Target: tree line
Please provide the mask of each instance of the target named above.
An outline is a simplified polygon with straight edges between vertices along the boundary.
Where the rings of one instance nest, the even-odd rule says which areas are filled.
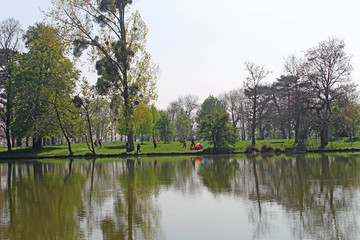
[[[55,0],[51,10],[45,13],[51,24],[37,23],[24,33],[19,22],[13,19],[4,20],[0,25],[0,110],[1,138],[5,140],[9,152],[13,147],[32,144],[34,150],[39,151],[44,144],[67,143],[72,156],[71,143],[86,142],[91,153],[95,154],[95,142],[99,139],[110,141],[127,141],[130,151],[134,150],[134,141],[157,139],[167,142],[185,138],[189,140],[193,137],[209,141],[216,148],[223,148],[242,140],[252,140],[252,146],[259,139],[294,139],[298,149],[305,149],[306,138],[319,136],[321,140],[321,150],[325,148],[332,137],[355,137],[359,121],[359,108],[356,97],[356,87],[350,76],[352,69],[351,58],[344,50],[345,44],[343,40],[332,37],[307,50],[303,56],[289,56],[284,63],[285,73],[270,84],[264,82],[270,72],[263,66],[250,62],[244,62],[247,76],[241,89],[231,90],[216,97],[211,95],[200,104],[198,96],[190,95],[180,96],[177,100],[170,102],[166,110],[158,110],[153,103],[156,99],[156,80],[159,74],[159,66],[153,62],[145,47],[147,30],[139,12],[128,12],[132,1],[124,0],[110,1],[106,0],[94,1]],[[98,76],[96,84],[92,85],[84,78],[80,80],[80,71],[76,69],[74,61],[85,52],[93,60]],[[27,51],[21,51],[22,41]]]
[[[194,106],[198,108],[197,114],[187,114],[193,128],[198,127],[198,135],[210,141],[220,143],[225,146],[238,140],[251,140],[254,146],[257,139],[295,139],[296,149],[305,151],[307,138],[320,138],[320,149],[324,149],[328,144],[330,138],[349,137],[352,141],[358,132],[360,116],[356,89],[356,85],[350,76],[352,71],[351,58],[344,50],[345,44],[343,40],[332,37],[307,50],[304,55],[300,57],[292,55],[284,60],[284,74],[271,83],[264,83],[270,71],[263,66],[250,62],[245,62],[245,68],[247,75],[242,88],[228,91],[216,97],[210,95],[201,106],[194,101],[195,97],[184,97],[170,103],[167,110],[174,122],[177,116],[181,116],[181,109],[188,113],[192,113],[194,109],[187,106]],[[214,119],[220,119],[222,113],[228,116],[225,121],[229,121],[232,128],[227,128],[218,123]]]

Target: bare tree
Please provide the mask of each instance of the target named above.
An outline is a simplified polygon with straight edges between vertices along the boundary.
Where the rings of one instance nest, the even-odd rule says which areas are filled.
[[[242,101],[241,90],[231,90],[231,91],[221,94],[218,98],[221,104],[227,111],[230,115],[231,121],[232,119],[232,124],[233,128],[237,128],[237,124],[240,119],[240,110],[239,112],[240,105]]]
[[[13,78],[14,73],[13,69],[15,65],[16,55],[19,51],[21,46],[21,39],[23,32],[19,22],[12,18],[2,21],[0,27],[0,121],[1,125],[0,125],[4,132],[6,137],[8,151],[11,151],[11,131],[10,131],[12,119],[13,97]]]
[[[167,108],[166,112],[168,113],[171,118],[172,121],[176,121],[175,120],[181,109],[181,103],[180,105],[178,101],[174,101],[170,102],[168,107]]]
[[[261,88],[261,83],[264,78],[271,72],[267,70],[266,70],[264,66],[260,66],[255,64],[251,62],[245,62],[246,69],[249,73],[251,77],[247,77],[245,83],[244,82],[245,90],[245,94],[250,100],[252,105],[251,112],[251,131],[252,145],[255,145],[256,141],[255,142],[256,118],[256,113],[258,105],[259,91],[260,86]]]
[[[173,121],[175,121],[181,109],[183,109],[184,110],[186,115],[189,119],[191,124],[191,129],[193,129],[195,123],[196,113],[200,106],[198,102],[199,100],[198,96],[192,95],[188,94],[190,95],[181,96],[175,101],[170,102],[169,106],[167,107],[167,111]]]
[[[290,55],[286,60],[285,58],[284,67],[285,76],[281,76],[281,77],[276,84],[281,89],[283,96],[278,96],[278,98],[287,99],[287,110],[288,118],[290,122],[294,129],[294,133],[295,141],[298,149],[303,149],[305,141],[309,131],[309,117],[310,111],[307,106],[307,99],[309,99],[309,95],[311,92],[311,88],[308,81],[304,76],[304,68],[306,60],[298,57],[294,55]]]
[[[328,40],[320,42],[318,46],[310,49],[306,52],[305,56],[307,60],[304,66],[304,76],[308,81],[311,86],[311,96],[308,102],[309,108],[315,111],[317,117],[319,130],[321,139],[321,144],[320,148],[324,149],[328,143],[328,139],[329,125],[331,121],[332,113],[332,108],[337,100],[355,91],[354,84],[349,77],[353,68],[350,62],[351,58],[344,50],[345,45],[344,41],[336,38],[329,38]]]
[[[183,107],[185,111],[186,114],[190,120],[192,124],[194,123],[195,119],[196,112],[199,108],[200,106],[198,102],[199,102],[199,97],[195,95],[189,95],[191,94],[184,96],[182,99]]]

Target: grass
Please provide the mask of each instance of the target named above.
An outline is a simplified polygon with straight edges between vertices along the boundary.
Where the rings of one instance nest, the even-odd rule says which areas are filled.
[[[190,142],[187,142],[187,148],[182,148],[182,144],[178,142],[164,143],[158,142],[156,150],[154,148],[152,142],[144,142],[141,146],[141,151],[137,155],[136,150],[127,154],[125,144],[124,142],[110,142],[103,144],[101,149],[96,149],[96,154],[99,156],[127,156],[153,154],[197,154],[207,150],[208,149],[214,147],[210,144],[204,141],[205,149],[198,151],[189,151]],[[9,158],[14,158],[19,159],[23,158],[62,157],[69,157],[68,145],[58,145],[56,146],[44,146],[42,152],[34,152],[31,147],[25,147],[13,148],[13,152],[9,153],[7,152],[7,148],[3,147],[0,148],[0,159]],[[294,149],[295,145],[294,140],[271,139],[273,140],[257,140],[255,147],[260,150],[264,146],[274,149],[278,148],[281,151]],[[337,150],[360,149],[360,140],[356,138],[356,141],[351,141],[347,138],[341,138],[330,142],[326,148],[326,150]],[[75,157],[90,155],[90,151],[88,149],[86,144],[72,144],[72,149]],[[236,153],[243,153],[250,144],[251,146],[251,141],[239,141],[232,147],[232,151]],[[307,150],[318,150],[320,145],[320,139],[308,139],[307,144]]]
[[[182,153],[190,154],[198,152],[189,150],[190,143],[189,141],[186,148],[182,148],[182,144],[178,142],[164,143],[161,142],[157,144],[157,148],[155,150],[152,142],[144,142],[141,146],[141,150],[138,154],[136,150],[127,154],[125,144],[124,142],[110,142],[108,143],[103,143],[101,149],[96,148],[96,154],[99,156],[113,156],[118,155],[127,156],[127,155],[131,156],[135,154],[141,155],[148,154],[184,154]],[[1,147],[0,150],[0,158],[19,158],[54,157],[69,156],[69,151],[67,145],[59,145],[55,146],[44,146],[42,152],[34,152],[31,147],[27,147],[13,148],[11,153],[7,153],[7,148]],[[86,144],[72,144],[72,150],[74,153],[74,157],[90,155],[90,152]],[[135,145],[138,143],[134,143]]]

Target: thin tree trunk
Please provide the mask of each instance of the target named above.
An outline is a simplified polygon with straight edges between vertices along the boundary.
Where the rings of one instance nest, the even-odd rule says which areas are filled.
[[[70,156],[73,156],[73,154],[71,146],[71,142],[67,134],[66,133],[61,120],[60,115],[57,108],[56,103],[55,105],[55,109],[57,118],[61,129],[63,134],[66,139],[68,144],[68,148],[69,150]]]
[[[252,124],[252,145],[255,145],[256,143],[255,137],[256,123],[256,100],[257,102],[256,95],[256,91],[254,95],[253,108]]]

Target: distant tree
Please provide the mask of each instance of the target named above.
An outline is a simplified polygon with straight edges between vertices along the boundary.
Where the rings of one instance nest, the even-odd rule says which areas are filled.
[[[169,106],[167,107],[167,111],[171,117],[173,121],[175,121],[181,109],[182,109],[186,112],[185,113],[190,121],[191,125],[191,129],[193,130],[196,120],[196,112],[199,108],[198,100],[199,100],[198,96],[192,95],[188,94],[190,95],[181,96],[175,101],[170,102]]]
[[[195,95],[190,95],[190,94],[179,98],[181,103],[180,106],[184,109],[185,113],[189,119],[192,125],[195,123],[196,112],[200,106],[199,105],[198,100],[199,102],[199,97]]]
[[[198,132],[199,136],[213,144],[215,149],[226,147],[230,144],[231,145],[235,144],[237,140],[237,135],[235,130],[232,126],[228,113],[216,111],[212,111],[211,113],[206,116],[206,119],[201,121],[199,125]]]
[[[238,89],[239,90],[232,90],[221,95],[218,98],[221,104],[227,111],[230,115],[233,127],[236,128],[241,118],[242,113],[241,105],[242,107],[244,95],[242,90]]]
[[[342,108],[342,112],[343,111],[345,116],[349,123],[349,126],[350,130],[348,135],[352,141],[355,136],[356,136],[359,130],[360,124],[360,108],[359,104],[355,103],[350,103],[344,108]]]
[[[133,120],[134,124],[135,133],[140,134],[141,143],[143,143],[144,139],[144,135],[150,135],[152,134],[153,124],[153,117],[151,111],[151,109],[147,106],[140,104],[135,110],[133,117],[135,119]]]
[[[191,123],[184,109],[181,109],[175,121],[176,136],[178,140],[181,140],[183,136],[184,136],[189,139],[191,136]]]
[[[278,124],[276,120],[275,114],[275,103],[272,96],[273,92],[271,87],[267,85],[263,85],[259,87],[258,88],[258,99],[256,113],[256,125],[258,129],[258,139],[263,140],[263,139],[275,136],[276,128]]]
[[[304,76],[312,87],[309,90],[311,94],[308,100],[308,105],[311,110],[315,111],[317,118],[317,122],[321,140],[321,144],[320,148],[324,149],[328,143],[329,133],[329,126],[332,116],[332,109],[338,99],[349,96],[354,93],[355,89],[354,83],[350,80],[350,75],[353,68],[350,62],[351,58],[344,50],[345,45],[344,41],[336,38],[329,38],[328,40],[320,42],[319,45],[308,50],[305,55],[307,60],[304,66]]]
[[[177,100],[178,101],[174,101],[170,102],[166,110],[166,111],[169,115],[170,116],[172,121],[176,121],[175,120],[181,108],[181,103]]]
[[[226,112],[226,111],[217,98],[211,95],[206,99],[205,99],[197,113],[196,121],[198,124],[203,120],[205,120],[207,115],[211,114],[213,111],[217,111],[222,113]]]
[[[153,104],[150,109],[152,116],[152,122],[153,120],[152,124],[153,128],[152,126],[152,138],[155,139],[158,135],[158,129],[156,128],[156,124],[160,117],[160,114],[156,107]]]
[[[170,117],[167,112],[163,111],[160,111],[160,116],[157,122],[156,123],[156,127],[159,132],[159,133],[161,140],[167,143],[171,141],[173,138],[175,134],[175,130],[174,123],[172,122]]]
[[[116,134],[118,130],[118,125],[120,116],[121,102],[122,97],[118,94],[113,94],[110,101],[110,117],[112,121],[111,124],[111,140],[112,142],[114,138],[116,141]],[[122,138],[121,136],[121,140],[122,142]]]
[[[7,144],[7,148],[10,153],[12,147],[11,142],[11,126],[13,119],[12,112],[13,114],[13,103],[14,93],[13,84],[15,72],[14,69],[17,61],[17,57],[16,57],[19,52],[21,43],[21,39],[23,32],[19,22],[12,18],[0,22],[0,126],[5,134]]]
[[[255,145],[256,141],[255,139],[256,123],[257,117],[256,115],[258,106],[259,96],[259,88],[261,87],[261,83],[264,78],[271,72],[267,70],[266,70],[264,66],[260,66],[255,64],[251,62],[245,62],[246,70],[249,72],[250,76],[246,78],[245,85],[244,83],[245,89],[245,95],[250,99],[251,105],[251,133],[252,145]]]
[[[289,57],[285,59],[284,68],[286,75],[282,76],[275,85],[275,88],[279,91],[277,95],[277,99],[286,99],[288,107],[286,108],[291,125],[293,126],[294,132],[295,143],[297,144],[297,148],[302,150],[305,148],[304,144],[310,129],[310,115],[311,113],[308,107],[308,100],[311,93],[311,88],[309,83],[304,75],[304,69],[305,59],[300,58],[294,55],[290,55]]]

